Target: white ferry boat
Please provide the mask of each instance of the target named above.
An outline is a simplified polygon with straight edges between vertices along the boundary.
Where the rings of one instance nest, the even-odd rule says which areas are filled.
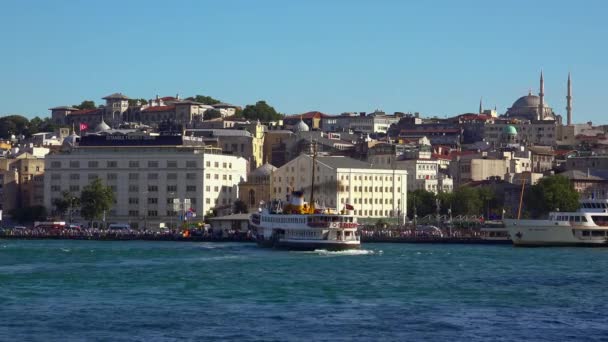
[[[343,250],[360,248],[360,236],[358,232],[357,219],[351,206],[346,206],[339,214],[336,210],[328,209],[316,209],[304,201],[302,192],[294,192],[286,205],[275,201],[259,212],[251,215],[250,223],[255,233],[256,240],[259,246],[297,250],[314,250],[318,249],[329,250]]]
[[[501,244],[511,244],[512,242],[510,238],[508,229],[504,225],[503,221],[486,221],[480,229],[480,238],[488,243]]]
[[[589,199],[580,201],[580,208],[575,212],[551,212],[546,220],[530,220],[504,219],[505,224],[514,245],[521,246],[608,246],[608,199]]]

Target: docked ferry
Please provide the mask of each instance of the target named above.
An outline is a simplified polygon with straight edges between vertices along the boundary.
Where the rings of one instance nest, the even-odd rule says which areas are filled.
[[[259,246],[295,250],[343,250],[360,248],[360,236],[358,230],[357,220],[352,207],[347,205],[340,213],[333,209],[323,208],[316,208],[303,200],[303,192],[297,191],[292,193],[286,204],[279,201],[272,202],[258,212],[251,215],[250,222]]]
[[[608,199],[588,199],[580,201],[580,208],[575,212],[550,212],[548,219],[540,220],[529,220],[505,219],[504,221],[514,245],[523,246],[608,246]]]

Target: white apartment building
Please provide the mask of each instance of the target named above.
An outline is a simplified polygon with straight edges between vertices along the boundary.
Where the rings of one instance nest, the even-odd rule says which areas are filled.
[[[407,175],[406,170],[398,170],[377,166],[361,161],[346,157],[336,156],[321,156],[316,158],[314,177],[315,188],[314,197],[316,203],[340,210],[348,203],[354,207],[355,214],[361,217],[398,217],[402,218],[406,215]],[[312,184],[313,163],[312,156],[302,154],[274,171],[271,178],[271,198],[285,200],[287,195],[296,190],[304,190],[305,200],[309,201]]]
[[[215,208],[229,208],[238,197],[238,184],[246,179],[246,161],[240,157],[221,154],[219,149],[205,147],[194,143],[196,139],[178,136],[132,136],[116,134],[83,137],[78,144],[66,147],[65,143],[61,152],[48,154],[45,161],[44,204],[51,213],[53,209],[53,199],[61,197],[61,192],[66,190],[78,195],[94,178],[99,178],[115,192],[115,206],[106,215],[106,223],[119,222],[130,223],[132,227],[158,228],[161,223],[174,228],[187,212],[191,212],[189,221],[202,222],[204,214]],[[176,212],[174,204],[176,199],[180,202],[180,209]],[[79,213],[75,213],[75,218],[80,221]]]

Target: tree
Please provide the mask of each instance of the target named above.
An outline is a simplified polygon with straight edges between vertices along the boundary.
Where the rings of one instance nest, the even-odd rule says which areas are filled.
[[[453,213],[456,215],[477,215],[481,213],[483,208],[483,202],[479,195],[479,192],[474,188],[466,186],[462,186],[455,191],[453,195]]]
[[[20,223],[30,223],[36,221],[41,221],[45,220],[47,216],[47,212],[45,207],[38,205],[39,206],[24,207],[20,207],[13,209],[10,213],[13,219]]]
[[[254,105],[247,105],[243,110],[241,114],[244,118],[251,120],[270,121],[282,119],[283,115],[276,112],[276,111],[272,106],[268,105],[265,101],[261,100]]]
[[[81,215],[88,221],[92,223],[93,220],[101,218],[102,215],[110,209],[114,202],[115,196],[113,190],[108,186],[103,185],[100,179],[96,178],[93,182],[88,185],[82,190],[80,199],[81,207]]]
[[[62,198],[55,198],[52,203],[55,208],[55,211],[60,217],[65,218],[65,214],[68,213],[70,222],[72,221],[72,213],[74,209],[80,207],[80,198],[68,191],[62,191]]]
[[[73,107],[80,109],[95,109],[96,107],[95,102],[91,100],[83,100],[80,105],[74,105]]]
[[[434,214],[436,210],[435,194],[422,189],[418,189],[412,192],[408,192],[407,199],[408,212],[413,219],[414,212],[414,206],[417,209],[415,210],[417,217],[421,218],[426,216],[430,214]]]
[[[240,200],[236,200],[234,203],[233,213],[247,213],[248,211],[248,207],[246,203],[244,201]]]
[[[576,211],[579,206],[579,195],[570,182],[568,178],[560,175],[543,177],[537,184],[532,186],[525,194],[525,201],[523,204],[524,208],[529,211],[532,217],[539,217],[547,215],[551,211]]]
[[[207,105],[212,105],[222,102],[210,96],[199,95],[197,95],[193,97],[194,101],[197,102]]]
[[[129,99],[128,102],[129,106],[137,106],[139,101],[139,105],[144,105],[148,103],[148,101],[146,99],[142,98],[138,99]]]
[[[210,109],[204,112],[204,119],[207,120],[213,120],[211,119],[221,118],[222,116],[220,111],[215,109]]]
[[[20,135],[22,134],[26,136],[30,136],[29,129],[30,124],[28,119],[20,115],[11,115],[0,118],[0,138],[9,139],[13,135]]]

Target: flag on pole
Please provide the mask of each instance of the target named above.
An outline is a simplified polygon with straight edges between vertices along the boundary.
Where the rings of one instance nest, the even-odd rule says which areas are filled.
[[[79,128],[80,126],[80,131],[84,131],[88,129],[88,127],[87,123],[80,123]]]
[[[346,211],[347,210],[354,210],[354,207],[353,206],[349,204],[345,204]]]

